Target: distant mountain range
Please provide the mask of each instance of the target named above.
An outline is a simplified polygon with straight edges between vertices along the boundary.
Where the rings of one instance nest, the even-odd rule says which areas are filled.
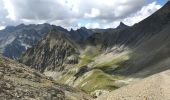
[[[51,30],[55,29],[62,32],[66,35],[67,35],[73,40],[78,43],[82,43],[91,35],[96,32],[102,32],[109,30],[107,29],[87,29],[84,27],[81,28],[76,30],[71,29],[70,31],[67,30],[59,26],[52,25],[48,24],[45,23],[45,24],[34,25],[34,24],[27,25],[21,24],[17,26],[8,26],[3,30],[0,31],[0,53],[7,57],[14,59],[18,59],[21,55],[21,54],[25,53],[25,51],[29,48],[30,48],[38,43],[43,37],[44,36]]]

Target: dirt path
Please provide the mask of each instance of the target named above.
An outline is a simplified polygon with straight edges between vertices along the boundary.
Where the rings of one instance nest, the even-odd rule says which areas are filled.
[[[110,93],[106,95],[104,95],[98,98],[97,100],[170,100],[170,70],[160,73],[154,75],[137,82],[121,88]]]

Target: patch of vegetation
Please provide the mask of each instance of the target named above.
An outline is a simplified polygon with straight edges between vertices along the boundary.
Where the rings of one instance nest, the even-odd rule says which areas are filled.
[[[2,67],[2,63],[3,64],[1,60],[0,59],[0,64]]]
[[[74,77],[75,73],[76,75],[76,70],[77,69],[73,68],[69,70],[66,74],[62,75],[60,79],[58,81],[59,83],[66,84],[64,83],[70,79],[70,78]]]
[[[94,47],[89,47],[91,46],[87,47],[87,48],[83,54],[83,55],[80,56],[80,63],[76,66],[80,67],[85,66],[91,62],[95,60],[94,59],[97,55],[101,54],[100,46]]]
[[[79,67],[86,66],[87,64],[93,61],[93,59],[91,58],[94,58],[86,55],[83,55],[80,59],[80,63],[76,66]]]
[[[79,58],[80,58],[79,61],[79,63],[74,67],[70,69],[60,77],[59,82],[63,84],[65,84],[69,79],[74,78],[76,74],[82,67],[86,66],[91,62],[93,62],[95,57],[100,54],[101,54],[100,47],[101,46],[92,47],[94,46],[88,46],[85,48],[87,49],[83,51]]]
[[[96,68],[104,70],[112,67],[113,68],[117,68],[119,64],[121,64],[123,62],[128,60],[129,59],[129,55],[127,54],[123,55],[114,57],[113,58],[108,60],[109,61],[105,60],[107,61],[102,61],[93,65],[92,68],[95,68],[96,70]]]
[[[89,47],[88,50],[85,50],[80,57],[80,59],[79,63],[70,69],[69,70],[67,73],[63,74],[59,81],[60,83],[65,84],[74,85],[72,86],[83,90],[88,93],[94,92],[96,90],[106,90],[110,91],[114,90],[118,88],[115,83],[116,80],[119,80],[123,78],[124,77],[117,76],[113,76],[108,74],[103,70],[107,69],[106,70],[110,68],[118,67],[121,63],[128,60],[129,58],[129,57],[128,53],[122,53],[122,54],[111,57],[111,59],[102,59],[101,61],[94,63],[95,64],[91,66],[91,71],[88,71],[84,73],[82,71],[79,75],[78,72],[79,72],[81,68],[85,67],[90,63],[95,61],[95,59],[99,59],[98,58],[101,53],[100,49],[99,48]]]
[[[80,79],[79,77],[75,83],[76,84],[77,84],[76,88],[77,87],[89,93],[94,91],[97,90],[107,90],[109,91],[117,89],[118,87],[117,88],[114,84],[115,81],[119,79],[119,77],[114,77],[110,75],[105,73],[101,70],[97,69],[95,69],[87,73],[83,76]]]

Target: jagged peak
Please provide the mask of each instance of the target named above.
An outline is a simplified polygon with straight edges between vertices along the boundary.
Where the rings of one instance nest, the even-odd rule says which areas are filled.
[[[70,30],[70,32],[74,32],[75,31],[72,27]]]
[[[44,23],[44,25],[51,25],[48,23]]]
[[[89,30],[85,27],[81,27],[75,30],[71,28],[70,32],[73,32],[83,30]]]
[[[17,26],[26,26],[24,25],[26,24],[22,23]]]
[[[79,28],[84,30],[85,29],[86,30],[88,28],[84,27]]]
[[[120,23],[117,27],[116,29],[123,29],[128,27],[130,26],[128,26],[122,22],[120,22]]]
[[[119,25],[126,25],[122,22],[121,21]]]
[[[26,25],[22,23],[23,24],[19,24],[18,26],[15,27],[20,28],[27,26]]]

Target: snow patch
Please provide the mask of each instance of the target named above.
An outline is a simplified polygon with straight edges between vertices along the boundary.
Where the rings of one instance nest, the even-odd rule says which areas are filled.
[[[32,47],[32,46],[29,45],[25,43],[21,42],[21,46],[25,47],[26,50]]]

